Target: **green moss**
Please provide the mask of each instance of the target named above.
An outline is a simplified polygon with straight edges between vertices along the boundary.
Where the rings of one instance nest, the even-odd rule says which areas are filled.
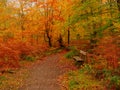
[[[31,56],[26,56],[25,59],[27,61],[35,61],[37,59],[35,57]]]

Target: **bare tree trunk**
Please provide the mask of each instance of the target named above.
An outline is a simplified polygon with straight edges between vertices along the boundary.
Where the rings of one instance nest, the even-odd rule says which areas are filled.
[[[53,31],[52,30],[51,24],[53,24],[53,9],[51,7],[53,7],[53,6],[52,4],[50,8],[50,6],[49,7],[47,3],[45,7],[44,6],[46,20],[47,20],[45,23],[45,36],[47,39],[48,44],[51,48],[52,46],[52,36],[49,34]],[[52,18],[48,18],[51,16]],[[45,1],[44,1],[45,3],[47,2]],[[45,40],[46,40],[46,39],[45,38]]]
[[[21,27],[22,35],[21,36],[23,37],[21,37],[23,41],[24,36],[23,33],[24,29],[25,31],[24,22],[24,13],[23,2],[20,0],[19,0],[20,8],[20,22],[21,26],[19,27]]]
[[[117,0],[118,11],[119,10],[120,12],[120,0]]]
[[[49,32],[50,31],[46,30],[47,37],[48,39],[48,43],[51,48],[52,46],[52,40],[49,34]]]
[[[58,40],[59,44],[60,47],[64,47],[63,42],[63,40],[61,34],[60,35]]]
[[[68,27],[68,46],[70,43],[70,31]]]

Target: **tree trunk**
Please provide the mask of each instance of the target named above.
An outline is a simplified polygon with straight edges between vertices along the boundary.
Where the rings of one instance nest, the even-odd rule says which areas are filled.
[[[70,43],[70,31],[68,27],[68,46]]]
[[[21,27],[22,33],[22,41],[24,38],[23,32],[25,29],[23,23],[22,23]]]
[[[120,12],[120,0],[117,0],[118,11],[119,10]]]
[[[60,47],[64,47],[63,42],[62,36],[60,35],[58,40],[59,44]]]
[[[52,44],[51,39],[52,38],[48,37],[49,42],[48,40],[49,44],[49,46],[52,47]]]
[[[48,39],[48,43],[51,48],[52,46],[52,42],[51,38],[49,34],[49,32],[50,31],[46,30],[47,37]]]

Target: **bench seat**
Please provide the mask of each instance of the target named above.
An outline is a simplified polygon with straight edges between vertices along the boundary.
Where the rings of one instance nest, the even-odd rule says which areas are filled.
[[[75,56],[72,58],[76,61],[85,61],[79,57],[79,56]]]

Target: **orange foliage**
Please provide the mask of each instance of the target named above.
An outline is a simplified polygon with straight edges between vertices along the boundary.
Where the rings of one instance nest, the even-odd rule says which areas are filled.
[[[102,69],[103,68],[104,68],[105,63],[107,62],[107,66],[105,67],[110,68],[114,68],[112,69],[118,68],[118,62],[119,56],[118,51],[119,53],[120,48],[118,48],[114,41],[116,40],[112,37],[109,37],[101,39],[100,43],[99,44],[95,49],[95,51],[94,49],[95,55],[92,56],[96,59],[94,60],[98,60],[96,61],[99,62],[99,66],[101,61],[101,65],[103,65]]]
[[[20,66],[19,60],[20,62],[20,60],[24,60],[24,57],[27,56],[36,56],[37,54],[41,54],[41,52],[43,52],[47,50],[47,48],[48,50],[47,45],[40,45],[32,46],[30,43],[26,42],[21,42],[23,41],[17,42],[17,41],[15,42],[11,42],[1,43],[0,46],[0,70],[2,70],[2,71],[7,69],[10,68],[19,68]]]
[[[19,66],[19,58],[20,60],[19,56],[19,52],[15,50],[12,49],[12,47],[11,49],[9,45],[4,44],[0,44],[0,69],[13,68],[18,68]]]

